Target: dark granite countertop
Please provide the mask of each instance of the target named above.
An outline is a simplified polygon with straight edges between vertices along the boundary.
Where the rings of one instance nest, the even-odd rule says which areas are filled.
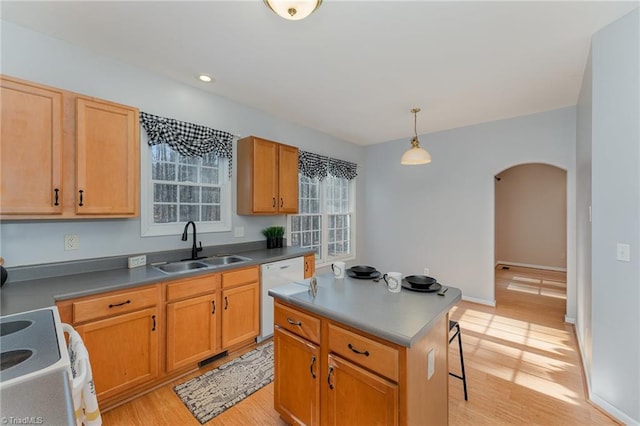
[[[120,268],[97,271],[90,271],[52,277],[32,279],[6,283],[0,291],[0,315],[8,315],[53,306],[56,301],[90,295],[105,292],[184,278],[277,261],[312,253],[312,250],[293,247],[286,247],[273,249],[256,249],[245,251],[236,251],[232,253],[251,258],[248,262],[210,269],[177,274],[166,274],[149,265],[132,269]]]
[[[275,298],[324,317],[350,326],[389,341],[409,348],[425,333],[429,331],[435,322],[461,300],[461,290],[450,286],[444,296],[440,296],[436,293],[420,293],[403,288],[400,293],[393,293],[388,291],[384,281],[365,280],[352,278],[336,279],[331,273],[317,276],[319,290],[313,299],[309,290],[309,279],[268,290],[269,294]]]

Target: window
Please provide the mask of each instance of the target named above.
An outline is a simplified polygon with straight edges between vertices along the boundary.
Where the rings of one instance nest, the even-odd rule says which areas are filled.
[[[299,214],[288,216],[288,240],[292,246],[315,249],[316,255],[317,264],[326,264],[338,259],[355,258],[354,235],[355,201],[354,203],[355,181],[328,175],[325,179],[321,180],[317,177],[312,178],[299,174]]]
[[[214,232],[229,231],[231,214],[230,189],[228,174],[228,160],[211,153],[199,157],[182,155],[164,143],[149,146],[146,165],[143,169],[144,176],[142,188],[142,236],[173,235],[182,233],[185,222],[192,220],[198,223],[198,231],[203,232]]]

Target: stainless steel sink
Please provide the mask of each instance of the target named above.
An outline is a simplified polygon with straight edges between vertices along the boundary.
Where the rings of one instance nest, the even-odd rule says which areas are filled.
[[[232,264],[246,262],[252,259],[241,256],[235,255],[227,255],[223,256],[216,256],[200,260],[210,266],[224,266]]]
[[[169,274],[173,274],[189,272],[195,270],[209,267],[210,266],[199,261],[181,261],[177,262],[173,262],[158,266],[156,268],[165,273]]]
[[[249,258],[237,255],[226,255],[222,256],[216,256],[195,260],[188,260],[172,262],[160,265],[154,267],[165,274],[178,274],[190,272],[196,270],[214,269],[220,267],[246,262],[252,260]]]

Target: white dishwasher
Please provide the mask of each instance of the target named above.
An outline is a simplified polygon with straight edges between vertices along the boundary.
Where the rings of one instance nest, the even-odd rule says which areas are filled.
[[[268,295],[269,289],[304,279],[304,259],[303,256],[265,264],[261,265],[261,330],[258,342],[265,340],[273,335],[274,309],[274,302],[272,297]]]

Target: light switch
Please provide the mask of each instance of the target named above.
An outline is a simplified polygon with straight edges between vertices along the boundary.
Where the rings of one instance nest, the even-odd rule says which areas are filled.
[[[617,253],[616,258],[619,262],[620,261],[630,262],[630,244],[618,243],[617,246]]]
[[[234,236],[238,238],[239,237],[244,237],[245,233],[244,227],[235,227],[234,230]]]

